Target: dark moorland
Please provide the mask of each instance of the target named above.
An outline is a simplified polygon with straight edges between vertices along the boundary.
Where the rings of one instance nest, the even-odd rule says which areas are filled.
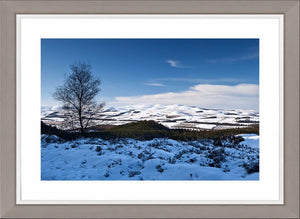
[[[216,146],[217,145],[224,140],[235,141],[239,141],[238,139],[239,137],[234,135],[243,134],[259,134],[259,126],[257,125],[250,126],[243,128],[238,128],[215,130],[201,130],[197,131],[181,129],[170,129],[154,121],[139,121],[122,125],[103,128],[98,130],[92,129],[88,130],[84,133],[80,134],[79,132],[72,132],[58,129],[54,127],[41,123],[41,134],[55,135],[63,139],[68,140],[72,140],[83,137],[92,138],[100,138],[105,140],[121,138],[130,138],[138,140],[150,140],[156,138],[166,138],[175,140],[186,141],[191,141],[201,139],[210,139],[214,140]]]

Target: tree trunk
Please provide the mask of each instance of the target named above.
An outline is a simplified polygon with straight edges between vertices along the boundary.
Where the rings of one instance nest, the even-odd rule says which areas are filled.
[[[80,133],[83,134],[84,132],[84,128],[83,124],[81,111],[79,111],[78,114],[79,114],[80,128]]]

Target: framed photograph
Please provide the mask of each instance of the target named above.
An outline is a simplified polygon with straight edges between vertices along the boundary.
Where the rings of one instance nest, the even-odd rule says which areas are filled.
[[[26,1],[22,4],[16,1],[2,1],[1,21],[1,88],[1,155],[1,187],[1,217],[80,218],[151,218],[166,217],[170,218],[269,217],[298,218],[299,214],[299,21],[299,1],[241,1],[237,7],[233,1],[128,1],[124,2],[112,1]]]

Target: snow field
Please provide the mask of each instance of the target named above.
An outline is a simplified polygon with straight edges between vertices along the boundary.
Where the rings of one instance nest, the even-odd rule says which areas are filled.
[[[259,136],[255,135],[240,135],[246,140],[237,145],[228,145],[225,141],[224,146],[214,146],[212,140],[203,140],[188,142],[177,141],[169,139],[154,139],[150,141],[139,141],[132,139],[104,140],[100,139],[82,139],[71,141],[65,141],[53,135],[41,135],[41,179],[44,180],[259,180],[259,175],[257,171],[259,160]]]

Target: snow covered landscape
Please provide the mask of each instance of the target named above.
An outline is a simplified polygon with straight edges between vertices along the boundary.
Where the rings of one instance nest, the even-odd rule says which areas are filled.
[[[155,138],[151,140],[137,140],[130,138],[105,139],[97,138],[81,138],[68,141],[53,135],[42,134],[41,139],[41,180],[48,180],[259,180],[259,136],[255,134],[244,134],[236,135],[239,141],[231,141],[226,138],[217,143],[211,139],[200,139],[192,141],[183,141],[166,138]],[[96,124],[117,126],[132,123],[137,121],[152,120],[171,129],[182,129],[198,131],[203,130],[223,130],[227,128],[240,128],[251,127],[258,124],[258,113],[250,110],[224,110],[206,109],[181,105],[171,105],[167,106],[156,105],[152,106],[135,106],[118,108],[107,108],[100,112]],[[62,126],[64,118],[60,107],[42,107],[42,121],[58,128]]]
[[[84,138],[72,141],[66,141],[53,135],[42,135],[41,140],[41,179],[44,180],[259,180],[259,175],[258,171],[259,165],[259,137],[254,134],[241,135],[244,140],[236,145],[224,142],[223,146],[215,146],[211,140],[202,140],[187,142],[177,141],[169,139],[155,139],[148,141],[140,141],[132,139],[107,140],[97,139],[88,139]]]
[[[259,180],[259,39],[161,39],[127,38],[125,39],[41,39],[41,50],[41,180]]]
[[[259,120],[259,113],[254,110],[241,110],[233,109],[229,110],[215,109],[206,109],[195,106],[175,105],[164,105],[157,104],[153,105],[137,105],[121,107],[117,108],[113,107],[109,107],[100,112],[96,116],[98,120],[94,121],[96,125],[119,125],[142,120],[153,120],[169,128],[179,128],[196,130],[207,129],[218,129],[235,128],[258,124]],[[64,115],[60,107],[50,107],[44,106],[41,110],[41,120],[46,124],[53,124],[61,128],[63,127]]]

